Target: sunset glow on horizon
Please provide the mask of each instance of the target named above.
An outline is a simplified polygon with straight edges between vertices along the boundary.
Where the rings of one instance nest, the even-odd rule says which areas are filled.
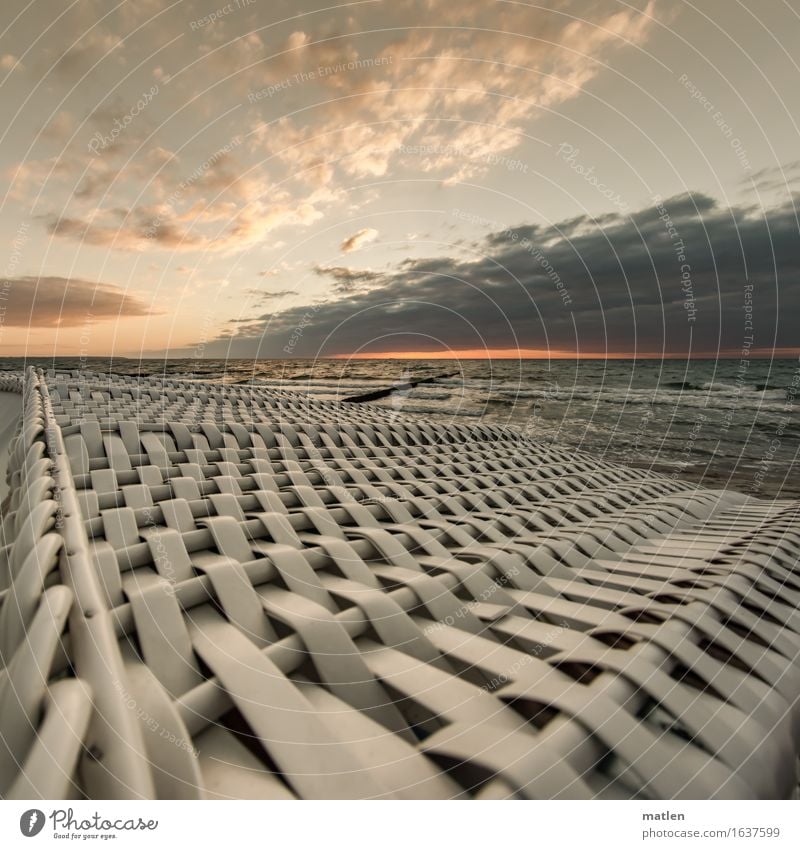
[[[594,360],[611,359],[707,359],[716,358],[733,359],[741,357],[741,351],[705,352],[583,352],[553,351],[524,349],[510,350],[505,349],[493,350],[476,350],[437,352],[427,352],[423,351],[339,354],[329,358],[339,360],[446,360],[479,359],[495,360],[508,359],[558,359],[571,360],[590,359]],[[755,358],[776,357],[800,357],[800,348],[787,348],[785,349],[754,349],[747,355]]]

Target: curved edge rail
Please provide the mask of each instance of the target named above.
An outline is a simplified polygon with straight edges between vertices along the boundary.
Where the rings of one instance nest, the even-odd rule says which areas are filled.
[[[89,553],[88,538],[82,522],[61,429],[56,423],[43,374],[29,367],[24,377],[8,376],[0,380],[0,390],[22,393],[22,414],[18,431],[10,446],[8,472],[11,491],[4,509],[0,568],[0,798],[68,798],[82,792],[94,798],[153,798],[154,788],[137,719],[125,704],[126,681],[120,649]]]

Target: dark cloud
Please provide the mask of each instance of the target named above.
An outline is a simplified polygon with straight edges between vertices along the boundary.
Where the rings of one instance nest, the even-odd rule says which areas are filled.
[[[343,267],[317,268],[317,273],[329,276],[343,296],[315,306],[300,306],[249,320],[238,334],[218,340],[218,348],[237,356],[279,356],[290,338],[294,356],[345,354],[357,350],[374,352],[517,347],[588,353],[620,352],[661,353],[739,351],[751,333],[746,321],[746,285],[752,285],[752,348],[800,346],[800,234],[792,202],[769,210],[752,207],[721,207],[704,194],[685,194],[657,202],[631,216],[612,214],[595,221],[587,216],[549,227],[525,225],[489,234],[473,256],[408,259],[387,272],[362,271]]]
[[[127,317],[152,315],[153,311],[145,303],[116,287],[73,278],[51,277],[20,277],[3,280],[0,290],[0,324],[16,327],[57,327],[80,326],[86,323]]]

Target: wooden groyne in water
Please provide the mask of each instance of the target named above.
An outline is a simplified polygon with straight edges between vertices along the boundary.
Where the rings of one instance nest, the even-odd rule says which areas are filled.
[[[8,447],[0,568],[0,798],[94,798],[785,798],[796,794],[800,681],[799,504],[698,488],[656,473],[610,464],[589,455],[543,445],[499,426],[423,424],[379,407],[316,401],[286,391],[81,373],[30,371],[0,379],[4,402],[20,409],[20,423]]]

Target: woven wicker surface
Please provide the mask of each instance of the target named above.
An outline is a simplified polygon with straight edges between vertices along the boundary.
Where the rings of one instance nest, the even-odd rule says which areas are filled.
[[[501,427],[426,425],[368,405],[338,405],[273,391],[87,374],[36,374],[3,377],[0,391],[22,393],[23,423],[11,447],[0,565],[0,796],[8,798],[121,797],[196,798],[742,798],[790,796],[797,784],[800,612],[798,504],[701,489],[656,473],[624,467],[531,441]]]

